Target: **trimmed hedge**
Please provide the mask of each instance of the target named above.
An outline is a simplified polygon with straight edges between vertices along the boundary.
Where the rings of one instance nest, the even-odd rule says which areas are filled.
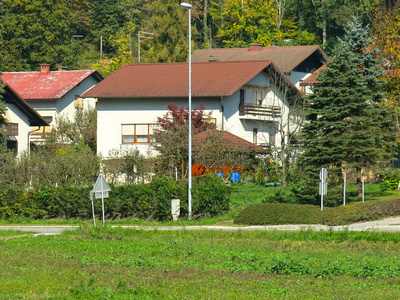
[[[353,223],[372,220],[390,216],[400,215],[400,199],[393,200],[377,201],[362,203],[356,203],[345,206],[333,207],[325,207],[322,212],[319,206],[311,205],[273,203],[266,203],[250,205],[238,214],[234,221],[235,224],[248,225],[268,225],[291,224],[323,224],[331,226],[338,225],[347,225]]]
[[[109,197],[105,199],[105,212],[106,218],[136,218],[145,220],[152,219],[161,221],[171,219],[171,199],[181,199],[181,218],[187,217],[187,182],[178,182],[166,177],[154,179],[150,184],[125,185],[112,187]],[[0,218],[14,218],[22,216],[32,218],[75,218],[90,219],[92,215],[91,203],[89,197],[90,188],[61,187],[59,188],[49,188],[38,191],[34,190],[26,191],[19,189],[0,190]],[[216,216],[229,210],[229,188],[214,174],[195,177],[193,188],[193,216]],[[101,199],[94,199],[96,216],[101,216]]]

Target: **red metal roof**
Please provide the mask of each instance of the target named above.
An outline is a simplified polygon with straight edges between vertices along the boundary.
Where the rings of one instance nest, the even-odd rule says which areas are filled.
[[[309,45],[311,46],[290,46],[276,47],[278,46],[263,47],[256,45],[250,45],[250,48],[224,48],[202,49],[196,50],[192,55],[192,62],[219,61],[230,61],[269,60],[273,62],[279,69],[286,73],[290,72],[293,70],[313,54],[318,56],[321,61],[327,61],[327,56],[319,46]]]
[[[216,137],[222,141],[224,147],[227,149],[237,151],[235,150],[256,151],[263,151],[264,149],[262,147],[252,143],[233,134],[229,132],[219,130],[211,129],[200,133],[194,136],[192,140],[193,147],[195,151],[200,150],[207,140]]]
[[[49,126],[48,122],[34,109],[15,91],[6,83],[4,85],[5,95],[3,96],[6,103],[10,103],[16,105],[29,119],[29,125],[32,126]]]
[[[22,97],[26,100],[59,99],[61,98],[66,94],[88,77],[92,75],[99,81],[101,80],[101,76],[94,70],[78,70],[76,71],[53,71],[45,73],[41,72],[4,72],[1,77],[5,83],[6,83]]]
[[[186,97],[188,94],[188,63],[166,63],[162,64],[146,64],[126,65],[121,68],[101,82],[83,94],[84,97],[110,98],[158,97]],[[251,79],[268,67],[272,65],[272,61],[249,61],[245,62],[218,62],[192,63],[192,96],[230,96]],[[275,72],[279,72],[275,67]]]

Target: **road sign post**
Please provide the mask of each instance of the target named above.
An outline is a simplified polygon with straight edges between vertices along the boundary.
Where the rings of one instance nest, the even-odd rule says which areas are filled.
[[[323,209],[323,196],[327,194],[327,183],[328,173],[326,168],[321,168],[320,175],[320,180],[319,193],[321,196],[321,212]]]
[[[95,197],[96,199],[101,198],[102,200],[102,213],[103,227],[105,223],[105,215],[104,202],[104,198],[108,198],[108,192],[112,190],[105,180],[102,174],[100,173],[96,181],[96,182],[92,191],[95,195]]]

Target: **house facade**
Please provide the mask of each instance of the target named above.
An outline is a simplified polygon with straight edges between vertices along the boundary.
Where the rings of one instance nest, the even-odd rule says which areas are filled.
[[[80,95],[95,85],[103,79],[101,75],[95,70],[84,70],[68,71],[61,67],[56,71],[51,71],[49,64],[42,64],[40,72],[4,72],[1,77],[5,83],[15,91],[27,102],[51,125],[61,116],[72,119],[77,108],[95,107],[96,103],[94,98],[89,98],[83,99]],[[46,127],[41,133],[44,134],[52,127]],[[41,132],[36,132],[36,137],[39,138]]]
[[[43,128],[50,126],[24,99],[9,86],[5,83],[4,89],[3,100],[6,105],[6,117],[8,124],[4,126],[4,130],[6,137],[6,145],[9,150],[14,150],[16,153],[21,154],[25,151],[29,151],[30,144],[33,132],[30,128],[35,127],[39,130]]]
[[[217,129],[228,131],[256,145],[276,145],[278,140],[282,138],[281,134],[282,120],[288,119],[291,101],[295,98],[301,96],[299,91],[285,75],[270,61],[244,61],[240,62],[216,62],[192,63],[192,109],[204,104],[205,112],[210,112],[212,120]],[[167,106],[170,102],[188,109],[188,63],[170,63],[166,64],[150,64],[126,65],[82,95],[82,97],[97,98],[98,125],[97,130],[97,153],[105,158],[110,157],[113,150],[136,148],[146,155],[151,155],[153,150],[152,139],[153,130],[157,125],[157,117],[163,117],[167,112]]]
[[[312,45],[302,46],[277,46],[263,47],[258,44],[253,44],[246,48],[228,48],[198,49],[192,55],[192,62],[231,61],[248,61],[257,60],[272,61],[292,82],[296,87],[300,88],[300,83],[307,78],[327,61],[327,56],[319,46]]]

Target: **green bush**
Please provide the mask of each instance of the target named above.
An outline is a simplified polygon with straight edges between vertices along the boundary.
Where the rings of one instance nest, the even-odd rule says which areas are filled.
[[[187,203],[187,185],[183,182],[177,182],[170,178],[165,176],[166,177],[152,179],[151,187],[155,193],[156,201],[155,212],[154,217],[158,220],[162,221],[172,219],[171,212],[171,199],[180,199],[181,206],[180,209],[180,216],[187,214],[187,208],[184,203]]]
[[[258,204],[250,205],[238,214],[234,221],[235,224],[250,225],[267,225],[290,224],[317,224],[321,223],[321,212],[319,207],[312,205],[289,204],[277,203],[264,203]]]
[[[113,186],[108,198],[104,198],[105,214],[106,218],[127,218],[132,217],[146,220],[151,219],[162,221],[171,219],[171,199],[181,199],[181,218],[187,217],[187,181],[175,181],[167,177],[154,179],[150,184],[145,184]],[[0,191],[0,218],[16,218],[20,216],[34,218],[77,218],[88,219],[92,218],[92,210],[89,195],[90,188],[68,187],[59,187],[57,188],[47,188],[40,190],[31,190],[26,192],[21,189],[12,189]],[[197,217],[204,216],[216,216],[229,210],[229,189],[220,178],[213,174],[193,178],[192,194],[193,198],[193,215]],[[96,216],[102,216],[102,206],[101,199],[94,199]]]
[[[215,174],[206,174],[208,175],[199,176],[195,177],[193,182],[194,184],[192,188],[193,208],[193,216],[207,216],[212,217],[220,215],[229,210],[230,197],[230,190],[228,186],[224,183],[222,178],[219,177]]]
[[[400,215],[400,200],[396,199],[397,200],[376,201],[364,203],[360,202],[345,206],[333,207],[325,207],[322,212],[319,206],[313,205],[286,204],[278,203],[267,203],[250,205],[238,214],[234,221],[235,224],[251,225],[267,225],[290,224],[323,224],[332,226],[335,225],[345,225],[358,222],[373,220],[389,216]]]
[[[298,199],[291,189],[285,188],[280,188],[274,192],[272,195],[267,196],[263,201],[263,203],[282,203],[297,204],[299,203]]]
[[[107,206],[110,217],[115,218],[121,218],[134,217],[140,219],[147,219],[152,217],[154,213],[155,209],[155,192],[149,185],[139,184],[137,185],[127,185],[112,187],[112,193],[109,202]]]
[[[42,218],[45,214],[45,210],[41,209],[36,200],[35,195],[25,192],[21,189],[7,189],[9,190],[0,191],[0,218],[14,218],[22,216],[23,217]]]

